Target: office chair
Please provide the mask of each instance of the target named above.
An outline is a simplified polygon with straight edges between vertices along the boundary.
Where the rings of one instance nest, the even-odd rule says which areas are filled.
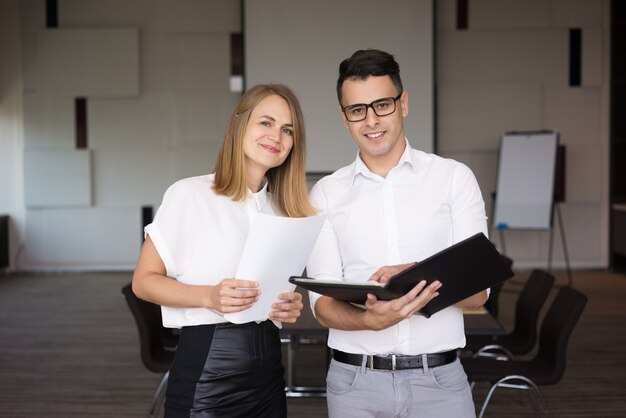
[[[167,383],[169,375],[169,369],[174,357],[178,336],[173,334],[171,330],[163,327],[162,324],[161,309],[158,305],[139,299],[133,292],[130,283],[122,288],[122,293],[135,320],[139,333],[141,361],[148,370],[164,374],[156,390],[152,401],[147,411],[147,416],[153,416],[159,400]]]
[[[484,306],[494,317],[497,317],[499,309],[499,295],[505,282],[501,282],[491,287],[489,297],[487,301]],[[506,256],[502,255],[502,257],[508,266],[510,269],[513,264],[513,260]]]
[[[300,345],[318,345],[320,349],[326,351],[326,369],[330,361],[330,351],[327,344],[328,329],[321,326],[317,321],[309,308],[309,304],[308,291],[297,286],[296,291],[302,294],[302,302],[305,306],[296,324],[284,323],[280,331],[281,343],[287,345],[287,353],[285,365],[286,375],[286,383],[285,392],[287,397],[326,397],[326,385],[320,386],[303,385],[296,383],[296,359]]]
[[[522,360],[500,361],[488,358],[460,358],[469,380],[473,384],[477,382],[487,382],[492,385],[481,408],[479,418],[483,417],[488,404],[497,387],[501,387],[525,390],[533,390],[546,410],[552,414],[540,391],[538,386],[555,384],[559,382],[564,375],[566,364],[566,355],[569,338],[584,309],[587,302],[587,297],[578,291],[570,287],[565,287],[560,289],[549,309],[542,323],[539,339],[539,347],[536,356],[531,360]]]
[[[494,317],[498,317],[498,302],[500,298],[500,292],[505,282],[501,282],[491,287],[491,291],[489,293],[489,298],[485,303],[485,307]],[[502,258],[509,267],[509,268],[513,266],[513,260],[503,254]]]
[[[501,336],[481,335],[471,335],[466,337],[466,349],[474,352],[476,356],[492,356],[501,359],[511,358],[515,355],[523,355],[528,353],[534,348],[537,338],[537,326],[540,312],[555,282],[554,276],[542,270],[534,269],[516,301],[515,310],[515,321],[513,330],[509,333]]]

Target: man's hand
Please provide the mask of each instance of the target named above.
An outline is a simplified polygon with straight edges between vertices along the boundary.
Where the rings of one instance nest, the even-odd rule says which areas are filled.
[[[368,329],[375,330],[379,330],[387,328],[409,318],[425,306],[428,302],[439,295],[437,291],[441,286],[440,281],[435,281],[426,287],[426,281],[422,280],[419,284],[414,287],[410,292],[399,298],[389,301],[379,301],[374,295],[369,294],[365,305],[366,309],[363,319]]]
[[[297,319],[301,314],[301,310],[303,309],[302,296],[299,292],[290,292],[288,293],[282,293],[278,295],[278,299],[282,302],[277,302],[272,304],[272,308],[276,310],[270,312],[269,319],[289,323],[295,323]]]
[[[380,268],[370,276],[369,280],[379,282],[384,284],[388,282],[390,278],[403,271],[410,267],[414,266],[416,263],[408,263],[406,264],[395,265],[389,266],[384,266]]]

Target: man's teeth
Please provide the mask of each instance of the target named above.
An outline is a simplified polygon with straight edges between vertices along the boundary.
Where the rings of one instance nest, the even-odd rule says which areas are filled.
[[[368,138],[372,138],[374,139],[379,137],[383,134],[382,132],[378,132],[379,133],[366,134],[366,136],[370,137]]]

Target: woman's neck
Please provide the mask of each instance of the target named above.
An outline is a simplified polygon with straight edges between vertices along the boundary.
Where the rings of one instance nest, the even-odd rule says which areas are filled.
[[[248,170],[247,177],[247,185],[251,192],[255,193],[259,192],[262,188],[264,184],[264,180],[266,172],[259,170]]]

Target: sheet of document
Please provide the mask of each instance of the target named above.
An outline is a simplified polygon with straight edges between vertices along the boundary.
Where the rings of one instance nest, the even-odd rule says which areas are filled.
[[[279,293],[292,292],[296,287],[288,281],[290,276],[298,276],[302,274],[325,220],[325,216],[317,216],[302,218],[291,218],[258,214],[252,223],[237,270],[236,278],[258,281],[261,292],[259,299],[248,309],[241,312],[224,314],[224,318],[233,323],[244,323],[252,321],[262,321],[268,319],[272,303],[277,302]]]

